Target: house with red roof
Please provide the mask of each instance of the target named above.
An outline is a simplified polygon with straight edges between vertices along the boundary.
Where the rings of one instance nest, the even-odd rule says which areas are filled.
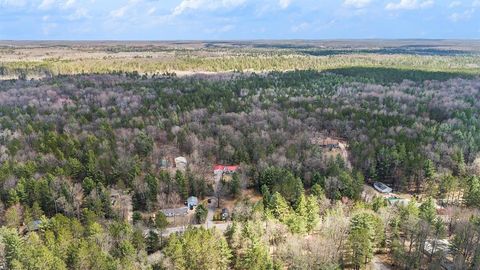
[[[239,165],[214,165],[214,173],[218,173],[221,172],[227,174],[231,174],[237,172],[238,168],[239,170]]]

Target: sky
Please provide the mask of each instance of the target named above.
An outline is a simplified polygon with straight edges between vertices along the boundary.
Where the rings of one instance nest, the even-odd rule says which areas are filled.
[[[260,39],[384,39],[411,38],[434,39],[480,39],[480,0],[0,0],[0,40],[237,40]]]

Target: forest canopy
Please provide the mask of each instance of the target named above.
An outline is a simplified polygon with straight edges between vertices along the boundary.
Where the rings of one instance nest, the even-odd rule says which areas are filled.
[[[64,57],[0,62],[0,106],[0,268],[15,269],[359,269],[385,254],[389,263],[399,268],[436,268],[449,258],[455,269],[478,269],[479,260],[479,239],[480,177],[480,80],[477,54],[471,52],[410,54],[393,49],[369,50],[355,49],[344,51],[279,45],[273,49],[257,44],[235,49],[183,49],[110,46],[106,58]],[[408,202],[394,203],[401,197],[367,196],[374,182],[383,182],[399,196],[408,196]],[[145,53],[144,57],[121,58],[126,52]],[[176,74],[177,71],[203,71],[195,74]],[[179,226],[180,215],[191,218]],[[440,241],[448,241],[448,248],[440,249]]]

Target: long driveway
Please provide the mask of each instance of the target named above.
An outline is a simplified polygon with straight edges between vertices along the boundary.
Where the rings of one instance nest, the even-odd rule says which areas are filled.
[[[217,197],[215,197],[217,194],[222,176],[222,173],[216,173],[214,176],[214,192],[215,196],[209,197],[210,201],[207,206],[208,211],[207,215],[206,222],[203,224],[190,225],[190,227],[197,227],[195,228],[203,227],[207,229],[215,228],[223,233],[228,227],[231,223],[231,221],[226,222],[218,223],[213,222],[213,218],[218,204]],[[167,236],[173,233],[180,233],[185,231],[189,226],[178,226],[176,227],[170,227],[165,229],[162,234],[163,236]],[[151,230],[159,234],[161,233],[156,229],[147,229],[143,232],[146,234]]]

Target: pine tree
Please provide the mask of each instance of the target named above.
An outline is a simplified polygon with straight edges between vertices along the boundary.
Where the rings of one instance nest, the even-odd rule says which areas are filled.
[[[453,172],[455,176],[463,176],[465,173],[465,169],[466,165],[465,164],[464,155],[462,150],[457,150],[454,154],[454,155],[452,159],[456,162]]]
[[[179,170],[177,170],[176,173],[175,178],[178,189],[179,194],[183,200],[187,199],[189,194],[188,193],[188,185],[185,177],[183,173]]]
[[[433,162],[431,160],[427,159],[424,163],[424,177],[428,179],[433,179],[433,178],[435,174],[435,168]]]
[[[264,184],[261,188],[261,192],[263,196],[263,201],[264,209],[265,211],[270,210],[271,206],[271,203],[272,197],[270,193],[269,188],[265,185]]]
[[[291,213],[291,211],[290,207],[287,202],[279,192],[275,192],[272,197],[271,204],[272,213],[276,219],[277,218],[280,222],[284,223],[288,221],[290,217]]]
[[[317,199],[319,199],[325,195],[325,192],[323,188],[322,188],[320,184],[317,183],[313,185],[311,189],[311,192],[313,196],[317,197]]]
[[[241,186],[240,179],[237,173],[234,173],[232,177],[232,179],[230,183],[230,192],[234,197],[238,197],[240,194],[241,190]]]
[[[290,215],[290,220],[288,224],[291,230],[296,233],[303,233],[307,230],[306,227],[308,211],[307,205],[307,201],[304,194],[301,194],[298,199],[295,206],[295,214]]]
[[[474,207],[479,207],[480,209],[480,181],[478,177],[474,176],[471,177],[467,179],[467,187],[464,194],[464,199],[467,206]]]
[[[146,239],[146,244],[147,248],[146,249],[148,254],[154,253],[160,249],[160,241],[159,237],[157,233],[151,230],[150,230],[148,235]]]
[[[348,240],[351,251],[351,262],[355,269],[360,269],[362,265],[367,263],[372,258],[375,245],[375,233],[379,233],[375,231],[375,229],[372,214],[365,212],[360,212],[352,217],[350,225],[350,229],[349,236]]]
[[[319,220],[319,206],[317,200],[318,199],[314,196],[312,195],[307,198],[306,211],[306,228],[308,232],[311,232],[316,226]]]
[[[430,224],[433,224],[436,218],[436,212],[435,203],[432,197],[429,197],[425,202],[421,204],[419,208],[420,212],[419,211],[419,216]]]

